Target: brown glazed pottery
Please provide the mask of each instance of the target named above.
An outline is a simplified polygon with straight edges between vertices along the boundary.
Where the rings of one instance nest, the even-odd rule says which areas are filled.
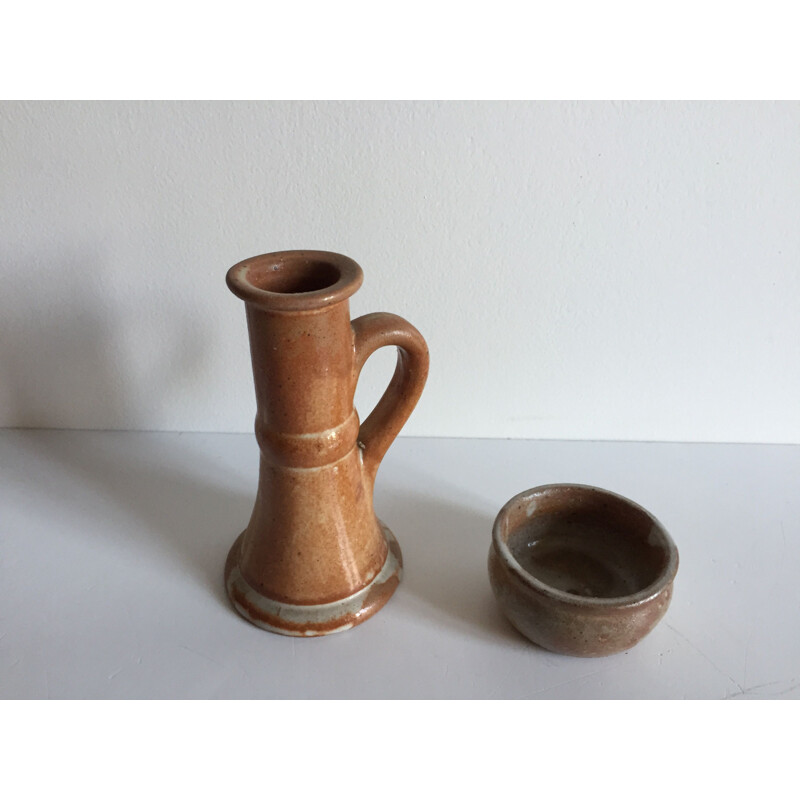
[[[502,610],[514,626],[527,638],[550,651],[576,656],[604,656],[629,649],[651,631],[667,611],[678,566],[678,549],[662,525],[642,507],[616,494],[593,487],[570,484],[555,484],[533,488],[514,497],[501,509],[494,523],[489,559],[490,582]]]
[[[350,322],[349,298],[360,286],[364,276],[358,264],[347,256],[321,251],[285,251],[253,257],[234,265],[226,275],[230,290],[245,302],[257,404],[255,432],[261,455],[258,490],[250,523],[231,548],[225,568],[226,590],[236,610],[254,625],[280,634],[314,636],[346,630],[366,620],[387,602],[401,578],[402,558],[396,539],[373,511],[373,484],[382,458],[417,403],[427,377],[429,357],[425,341],[414,327],[395,314],[371,313]],[[352,402],[359,374],[369,355],[382,346],[397,346],[397,366],[389,386],[374,409],[361,424]]]

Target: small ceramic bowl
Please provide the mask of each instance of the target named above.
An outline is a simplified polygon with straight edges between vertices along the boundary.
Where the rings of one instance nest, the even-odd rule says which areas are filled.
[[[511,499],[500,511],[494,523],[489,559],[490,581],[497,600],[508,619],[527,638],[550,651],[577,656],[604,656],[630,649],[655,627],[667,610],[678,565],[678,550],[663,526],[642,507],[618,495],[594,487],[571,484],[552,484],[524,491]]]

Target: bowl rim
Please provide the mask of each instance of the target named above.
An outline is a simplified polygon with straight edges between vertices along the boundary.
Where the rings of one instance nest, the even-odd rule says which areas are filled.
[[[507,501],[497,514],[492,528],[492,541],[497,554],[508,569],[528,587],[555,600],[574,606],[602,609],[635,607],[649,601],[664,591],[673,581],[677,572],[679,560],[677,547],[662,523],[652,514],[640,505],[619,494],[591,485],[571,483],[552,483],[538,486],[522,491]],[[501,534],[501,529],[512,508],[520,502],[530,502],[545,492],[556,489],[576,489],[584,493],[594,493],[615,499],[643,513],[653,524],[651,535],[655,533],[668,556],[666,563],[654,581],[635,593],[613,597],[588,597],[574,594],[558,589],[534,576],[519,564]]]

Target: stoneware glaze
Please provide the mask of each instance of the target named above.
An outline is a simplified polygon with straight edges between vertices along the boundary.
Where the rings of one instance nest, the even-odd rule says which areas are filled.
[[[576,656],[604,656],[629,649],[651,631],[667,611],[678,566],[678,549],[662,525],[642,507],[616,494],[593,487],[570,484],[555,484],[533,488],[514,497],[501,509],[495,521],[489,557],[489,580],[502,610],[514,626],[531,641],[554,652]]]
[[[394,314],[371,313],[350,322],[349,298],[362,284],[362,270],[351,258],[323,251],[288,251],[256,256],[233,266],[226,276],[230,290],[245,302],[257,404],[255,431],[261,454],[258,491],[250,522],[230,550],[225,569],[226,590],[236,610],[253,624],[274,632],[298,636],[314,636],[346,630],[366,620],[384,605],[397,587],[402,571],[402,556],[396,539],[373,511],[373,486],[380,461],[416,405],[427,378],[429,355],[424,339],[412,325]],[[370,353],[389,344],[398,348],[397,366],[390,383],[374,410],[361,424],[352,402],[359,374]]]

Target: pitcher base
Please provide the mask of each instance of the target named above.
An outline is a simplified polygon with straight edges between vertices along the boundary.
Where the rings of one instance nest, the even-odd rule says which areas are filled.
[[[367,586],[350,596],[331,603],[315,605],[296,605],[275,601],[259,593],[246,582],[239,569],[239,553],[243,535],[239,536],[230,550],[225,567],[225,582],[228,595],[236,611],[252,624],[269,631],[285,635],[308,637],[325,635],[345,631],[367,620],[385,605],[396,589],[402,576],[402,556],[398,542],[388,527],[379,521],[388,545],[387,557],[381,570]]]

